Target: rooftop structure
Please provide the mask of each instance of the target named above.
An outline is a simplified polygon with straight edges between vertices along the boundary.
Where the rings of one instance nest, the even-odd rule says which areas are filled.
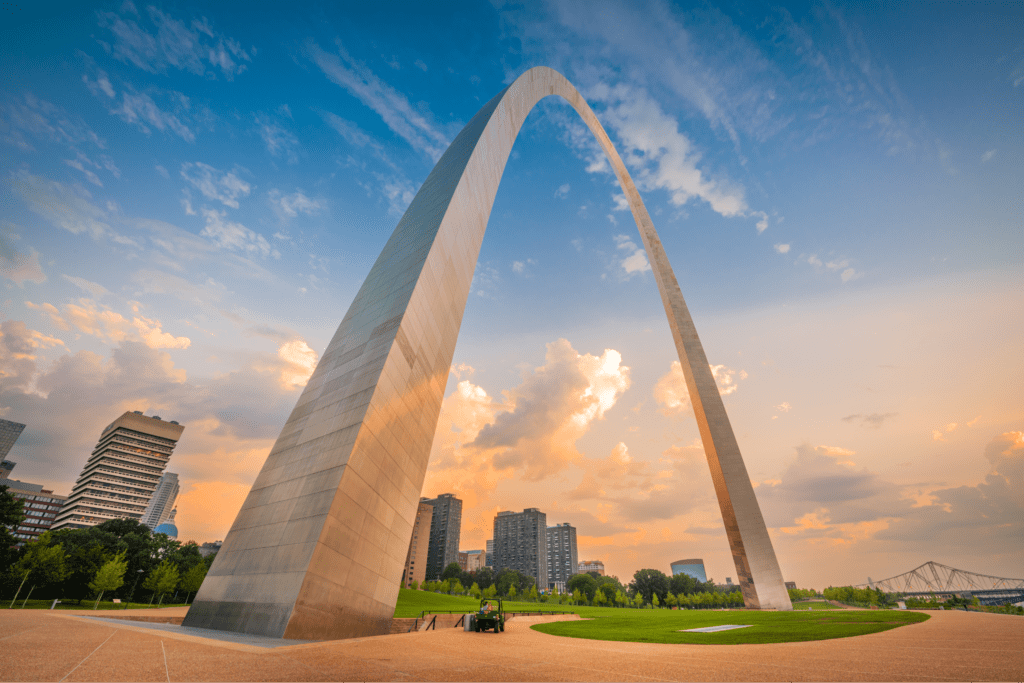
[[[703,560],[699,559],[689,559],[681,560],[671,563],[672,575],[686,574],[702,582],[707,582],[707,577]]]

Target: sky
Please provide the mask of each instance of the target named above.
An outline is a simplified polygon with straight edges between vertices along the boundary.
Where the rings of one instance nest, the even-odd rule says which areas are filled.
[[[2,3],[0,24],[0,417],[28,425],[11,454],[17,478],[68,493],[103,428],[128,409],[186,425],[167,470],[180,474],[179,540],[222,540],[316,363],[392,230],[441,153],[481,106],[527,69],[544,64],[563,73],[589,101],[626,163],[656,224],[715,373],[786,580],[817,589],[895,576],[930,560],[984,574],[1019,578],[1024,561],[1024,366],[1023,361],[1024,10],[1019,3],[719,3],[622,2],[249,4],[128,2]],[[653,275],[617,182],[590,133],[566,103],[548,97],[528,116],[504,173],[476,268],[422,495],[453,493],[463,500],[462,549],[483,548],[497,511],[540,507],[550,524],[569,522],[577,527],[580,559],[599,559],[617,577],[698,556],[718,582],[736,575],[700,440]]]

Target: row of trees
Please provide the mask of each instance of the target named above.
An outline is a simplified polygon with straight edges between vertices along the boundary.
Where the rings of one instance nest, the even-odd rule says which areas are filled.
[[[457,563],[450,563],[443,572],[440,580],[424,582],[421,586],[414,582],[413,589],[456,595],[470,595],[477,598],[500,596],[504,598],[558,604],[575,604],[640,607],[646,606],[715,607],[743,605],[742,595],[738,591],[724,592],[711,581],[701,582],[685,574],[670,577],[656,569],[643,569],[636,572],[631,583],[625,586],[614,576],[603,576],[595,572],[574,574],[567,582],[567,591],[561,594],[557,589],[549,593],[540,593],[537,588],[535,578],[512,569],[503,569],[497,572],[487,567],[471,572],[463,571]]]
[[[149,528],[134,520],[123,519],[111,520],[87,529],[63,529],[41,534],[39,538],[19,548],[15,547],[16,540],[8,529],[23,521],[21,502],[8,493],[6,486],[0,486],[0,588],[4,596],[29,597],[82,601],[102,597],[126,599],[135,590],[134,598],[142,597],[162,601],[164,595],[176,590],[185,593],[186,601],[198,590],[214,557],[203,558],[195,542],[181,543],[163,534],[153,534]]]
[[[882,607],[895,605],[897,597],[873,588],[857,588],[849,586],[830,587],[823,590],[822,594],[826,599],[854,606],[863,607],[877,606]]]

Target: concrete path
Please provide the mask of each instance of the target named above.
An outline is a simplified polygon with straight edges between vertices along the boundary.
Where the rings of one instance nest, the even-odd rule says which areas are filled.
[[[1024,618],[1011,616],[960,612],[931,612],[931,620],[872,635],[806,643],[711,646],[605,642],[549,636],[529,629],[529,624],[567,617],[520,617],[508,622],[506,633],[469,633],[455,629],[306,644],[236,636],[231,640],[212,640],[166,624],[149,624],[37,610],[0,610],[0,681],[324,681],[328,680],[521,681],[665,680],[700,681],[905,680],[1024,681]]]

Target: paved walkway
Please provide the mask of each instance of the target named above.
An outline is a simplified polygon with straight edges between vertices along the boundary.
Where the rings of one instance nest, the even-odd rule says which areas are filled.
[[[557,681],[619,680],[626,681],[700,681],[899,680],[1024,681],[1024,619],[1012,616],[961,612],[932,612],[928,621],[866,636],[805,643],[711,646],[605,642],[549,636],[528,629],[530,624],[567,617],[520,617],[508,622],[506,633],[468,633],[456,629],[297,645],[292,641],[258,642],[254,639],[211,640],[164,624],[149,624],[37,610],[0,610],[0,681],[278,681],[373,680],[476,681],[480,680]]]

